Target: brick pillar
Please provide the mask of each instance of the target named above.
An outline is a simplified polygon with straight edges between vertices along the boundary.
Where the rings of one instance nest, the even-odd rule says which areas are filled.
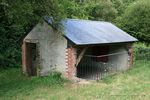
[[[133,49],[132,45],[130,49],[129,47],[130,57],[130,63],[129,67],[132,67],[133,65],[133,55],[134,51],[133,53]]]
[[[133,66],[133,45],[132,44],[128,44],[127,46],[128,50],[128,57],[129,61],[128,62],[128,66],[129,68]]]
[[[76,75],[76,66],[75,68],[76,60],[76,49],[73,47],[68,47],[66,50],[66,63],[67,67],[66,72],[66,77],[69,79],[73,79]]]
[[[24,74],[27,74],[27,68],[26,65],[27,67],[26,62],[26,44],[27,43],[23,42],[22,47],[22,69]]]

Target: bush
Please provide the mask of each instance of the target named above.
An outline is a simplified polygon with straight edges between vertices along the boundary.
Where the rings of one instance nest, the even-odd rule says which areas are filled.
[[[150,42],[150,26],[149,28],[150,24],[150,2],[149,0],[145,0],[139,1],[139,0],[129,5],[125,11],[125,12],[122,16],[117,18],[116,21],[117,25],[123,29],[127,32],[136,37],[141,41]]]
[[[6,69],[15,67],[18,68],[20,67],[20,65],[11,59],[9,59],[5,57],[0,54],[0,69]]]
[[[135,44],[134,47],[134,56],[135,60],[149,60],[150,62],[150,46],[145,45],[144,43],[137,43],[139,44]]]

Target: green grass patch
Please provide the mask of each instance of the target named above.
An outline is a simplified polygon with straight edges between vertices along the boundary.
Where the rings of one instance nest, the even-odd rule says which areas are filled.
[[[18,95],[22,95],[26,96],[32,94],[33,91],[39,88],[57,88],[62,87],[62,86],[65,81],[65,80],[61,78],[59,74],[50,74],[49,76],[43,77],[29,77],[22,75],[21,70],[18,68],[11,68],[13,69],[1,70],[0,73],[0,99],[3,98],[3,99],[7,98],[11,98],[10,99],[16,96],[17,97]]]
[[[73,84],[61,78],[59,74],[50,74],[49,76],[45,77],[27,77],[21,74],[21,70],[17,68],[12,69],[2,70],[0,72],[0,100],[141,100],[141,99],[145,100],[149,100],[150,98],[150,62],[141,60],[134,62],[134,67],[129,70],[125,72],[119,73],[118,74],[107,77],[102,80],[98,82],[93,82],[90,84]]]

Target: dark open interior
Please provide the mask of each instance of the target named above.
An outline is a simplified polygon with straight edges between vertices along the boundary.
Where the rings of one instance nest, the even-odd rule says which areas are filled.
[[[101,78],[104,72],[105,73],[108,69],[107,70],[108,66],[108,64],[107,63],[109,59],[108,58],[107,54],[109,54],[109,46],[92,46],[94,47],[89,47],[86,51],[80,62],[77,67],[77,74],[76,74],[78,78],[90,79],[94,79]],[[79,52],[82,50],[77,51]]]
[[[26,43],[26,62],[27,72],[29,76],[33,76],[38,74],[37,73],[36,69],[37,71],[36,66],[36,43]]]

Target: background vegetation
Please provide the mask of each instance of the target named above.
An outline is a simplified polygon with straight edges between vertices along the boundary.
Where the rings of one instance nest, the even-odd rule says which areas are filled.
[[[45,15],[52,16],[53,16],[54,20],[53,25],[57,24],[61,19],[66,18],[72,18],[87,19],[94,20],[107,21],[111,22],[115,24],[130,34],[138,38],[140,41],[145,42],[148,44],[150,41],[150,33],[149,35],[150,27],[150,1],[148,0],[12,0],[0,0],[0,55],[0,67],[2,68],[10,67],[19,66],[21,62],[21,46],[23,38],[27,35],[27,34]]]

